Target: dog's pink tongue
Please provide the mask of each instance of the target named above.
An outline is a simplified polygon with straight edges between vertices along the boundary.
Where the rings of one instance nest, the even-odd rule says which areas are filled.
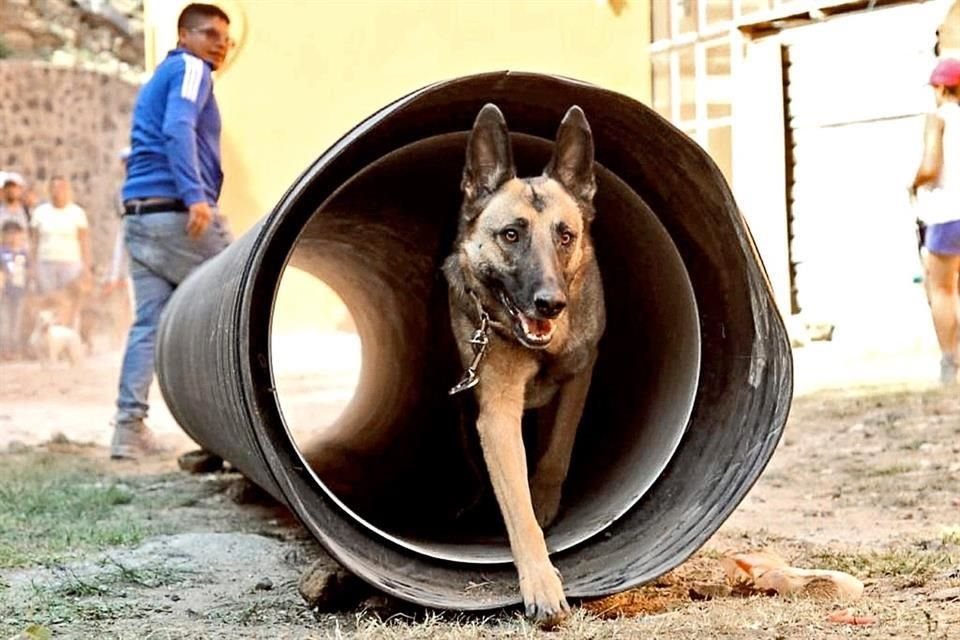
[[[550,334],[552,329],[552,324],[551,320],[532,318],[528,316],[523,317],[524,328],[527,333],[538,337],[542,337]]]

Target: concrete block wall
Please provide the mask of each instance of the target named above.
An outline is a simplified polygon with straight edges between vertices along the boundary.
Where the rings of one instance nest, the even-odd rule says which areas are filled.
[[[0,170],[19,172],[43,202],[47,199],[49,177],[58,174],[67,175],[72,181],[75,201],[86,210],[91,226],[90,234],[95,268],[105,269],[109,264],[119,220],[115,212],[114,199],[124,176],[118,153],[129,143],[131,113],[138,87],[122,79],[92,71],[52,66],[30,61],[0,60]]]

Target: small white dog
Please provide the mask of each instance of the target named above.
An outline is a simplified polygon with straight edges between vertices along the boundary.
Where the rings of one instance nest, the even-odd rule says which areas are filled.
[[[75,329],[56,323],[54,312],[49,310],[43,310],[38,313],[35,327],[29,339],[29,345],[38,356],[42,364],[47,365],[65,357],[73,367],[79,364],[83,356],[83,346],[81,338]]]

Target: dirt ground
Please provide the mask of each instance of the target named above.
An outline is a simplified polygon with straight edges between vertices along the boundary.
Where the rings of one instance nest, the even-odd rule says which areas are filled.
[[[926,351],[855,358],[834,345],[816,343],[796,351],[797,391],[785,437],[760,482],[714,538],[688,562],[655,583],[608,601],[575,604],[575,616],[565,628],[551,633],[533,628],[513,610],[472,616],[418,609],[368,593],[334,614],[310,611],[296,591],[300,571],[323,551],[282,507],[235,502],[235,473],[190,474],[178,470],[173,458],[139,462],[109,462],[106,449],[119,354],[103,353],[76,369],[19,363],[0,366],[0,639],[12,637],[36,623],[57,638],[508,638],[829,638],[960,638],[960,391],[939,389],[932,381],[936,357]],[[864,597],[848,607],[854,615],[869,617],[873,624],[858,626],[826,621],[839,605],[815,600],[732,595],[703,599],[699,585],[722,583],[718,559],[727,552],[772,549],[796,566],[845,570],[866,582]],[[151,422],[166,442],[183,451],[193,447],[162,406],[155,407]],[[341,382],[322,391],[331,415],[349,396],[356,362],[340,367]],[[355,352],[348,340],[337,342],[347,361]],[[294,389],[300,372],[290,366],[287,379]],[[298,415],[294,398],[289,415]]]

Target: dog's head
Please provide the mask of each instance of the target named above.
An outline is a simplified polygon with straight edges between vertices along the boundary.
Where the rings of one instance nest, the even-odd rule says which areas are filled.
[[[553,155],[540,177],[517,179],[508,129],[503,114],[495,105],[487,104],[478,114],[469,138],[461,188],[465,199],[461,209],[459,255],[467,286],[474,290],[494,319],[511,328],[519,342],[529,348],[545,348],[551,342],[557,322],[565,312],[572,282],[592,249],[588,231],[594,213],[592,201],[596,188],[594,173],[594,146],[590,127],[582,110],[577,105],[570,108],[559,126]]]
[[[47,331],[50,327],[54,325],[56,320],[54,312],[48,309],[44,309],[37,313],[36,322],[36,327],[38,331],[43,332]]]

